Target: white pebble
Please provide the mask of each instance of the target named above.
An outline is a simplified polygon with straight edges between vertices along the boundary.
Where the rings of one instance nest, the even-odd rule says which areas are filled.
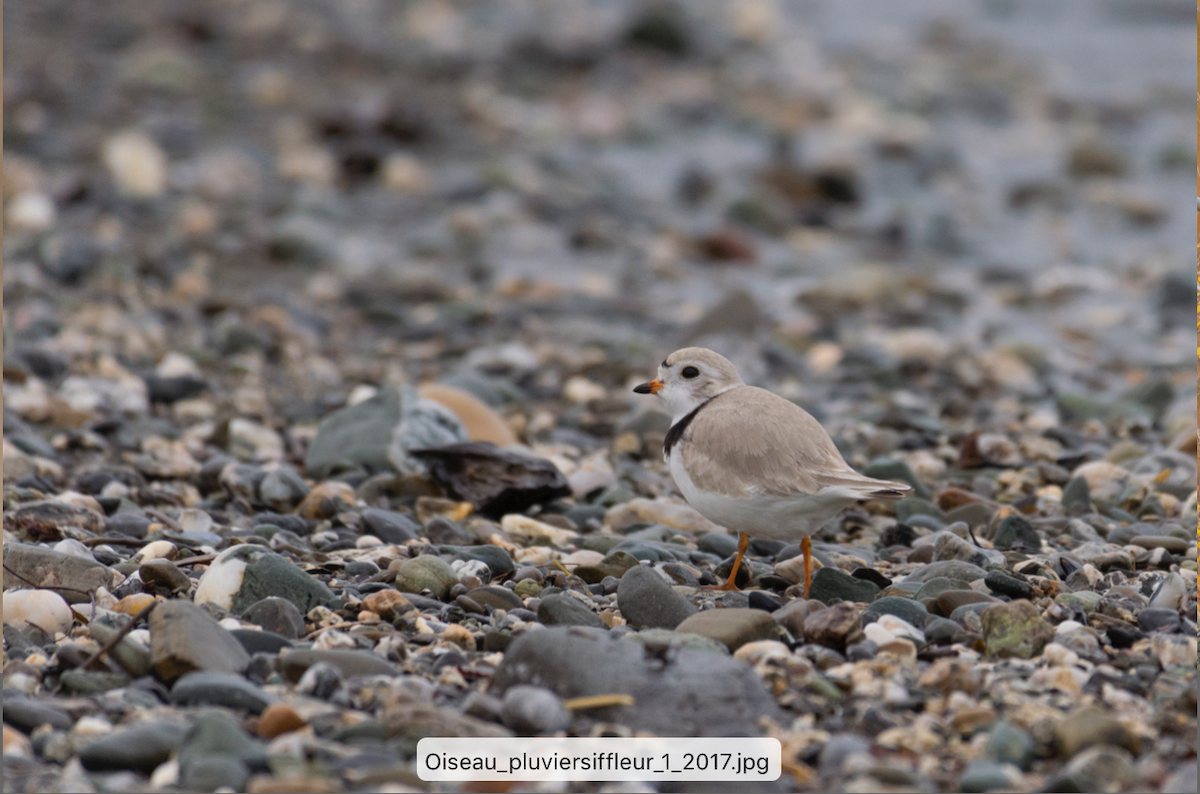
[[[167,179],[167,163],[165,155],[153,140],[140,131],[130,130],[111,137],[104,145],[103,159],[120,191],[125,194],[144,198],[157,197],[165,191]]]
[[[61,596],[51,590],[11,590],[3,598],[3,623],[22,628],[33,626],[42,630],[52,636],[68,632],[72,625],[74,617],[68,604]]]
[[[107,719],[91,716],[83,716],[77,720],[70,730],[69,734],[78,744],[88,740],[95,739],[113,732],[113,726]]]
[[[164,356],[155,369],[155,374],[162,378],[187,376],[201,378],[202,374],[195,362],[189,357],[177,352],[171,352]]]
[[[231,559],[231,552],[237,551],[239,547],[235,546],[222,552],[212,563],[199,579],[193,599],[196,604],[211,602],[226,609],[231,609],[233,597],[241,587],[246,566],[245,560],[235,557]]]
[[[1187,589],[1184,579],[1179,573],[1171,572],[1156,588],[1149,603],[1149,607],[1172,609],[1177,609],[1181,600],[1186,597]]]
[[[158,540],[145,545],[133,558],[140,562],[147,562],[152,560],[169,558],[176,548],[174,544],[169,541],[163,540]]]
[[[925,642],[925,637],[922,631],[906,621],[894,615],[886,614],[877,619],[876,623],[891,633],[894,637],[908,638],[912,640],[918,645],[923,645]]]
[[[886,628],[880,625],[879,622],[873,622],[864,626],[864,633],[867,639],[876,643],[876,645],[882,645],[896,638],[894,634]]]
[[[1049,664],[1054,665],[1070,666],[1076,664],[1079,660],[1079,656],[1065,646],[1055,642],[1051,642],[1046,645],[1043,651],[1043,656]]]
[[[9,226],[30,231],[44,231],[52,226],[56,218],[56,210],[53,200],[48,196],[39,192],[21,192],[10,201],[5,216]]]
[[[1057,625],[1055,632],[1057,634],[1063,634],[1078,629],[1084,628],[1084,625],[1074,620],[1065,620]]]

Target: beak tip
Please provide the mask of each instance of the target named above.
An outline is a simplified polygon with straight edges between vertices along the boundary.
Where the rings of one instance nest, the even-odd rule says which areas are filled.
[[[640,384],[632,389],[634,393],[643,394],[650,394],[651,390],[648,384]]]

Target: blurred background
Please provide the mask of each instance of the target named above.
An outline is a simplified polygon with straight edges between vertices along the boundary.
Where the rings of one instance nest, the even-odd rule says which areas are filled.
[[[627,387],[646,378],[667,351],[686,344],[708,345],[733,358],[748,381],[772,387],[825,420],[856,465],[899,450],[925,476],[939,472],[965,433],[1019,420],[1031,434],[1068,424],[1098,434],[1154,426],[1185,452],[1194,419],[1190,213],[1185,212],[1195,159],[1192,7],[1186,2],[787,2],[345,2],[7,3],[5,8],[5,440],[47,457],[57,430],[132,427],[121,444],[159,433],[207,444],[230,417],[250,417],[280,435],[284,457],[298,460],[322,415],[380,386],[444,379],[500,409],[517,439],[589,454],[632,432],[622,449],[649,456],[664,426]]]
[[[507,377],[525,395],[519,424],[535,418],[537,398],[565,398],[579,416],[546,416],[531,432],[604,439],[633,404],[623,388],[676,346],[704,343],[734,358],[748,380],[773,386],[828,419],[883,410],[893,424],[1013,418],[1033,405],[1083,419],[1140,410],[1121,396],[1136,386],[1159,382],[1159,415],[1192,386],[1190,213],[1183,212],[1195,160],[1192,7],[1185,2],[781,2],[677,3],[637,2],[221,2],[5,5],[5,406],[38,420],[61,403],[81,412],[144,405],[137,381],[173,351],[187,357],[220,398],[191,419],[238,412],[278,422],[315,420],[361,384],[418,381],[463,368]]]

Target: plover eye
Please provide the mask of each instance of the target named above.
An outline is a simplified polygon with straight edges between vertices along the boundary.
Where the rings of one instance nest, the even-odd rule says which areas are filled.
[[[681,374],[685,379],[694,379],[700,374],[699,370],[693,366],[688,366],[682,369]]]

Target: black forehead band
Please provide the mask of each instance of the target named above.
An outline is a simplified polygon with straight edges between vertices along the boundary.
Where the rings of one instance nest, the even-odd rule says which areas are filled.
[[[664,359],[662,363],[662,367],[669,368],[668,360]]]

